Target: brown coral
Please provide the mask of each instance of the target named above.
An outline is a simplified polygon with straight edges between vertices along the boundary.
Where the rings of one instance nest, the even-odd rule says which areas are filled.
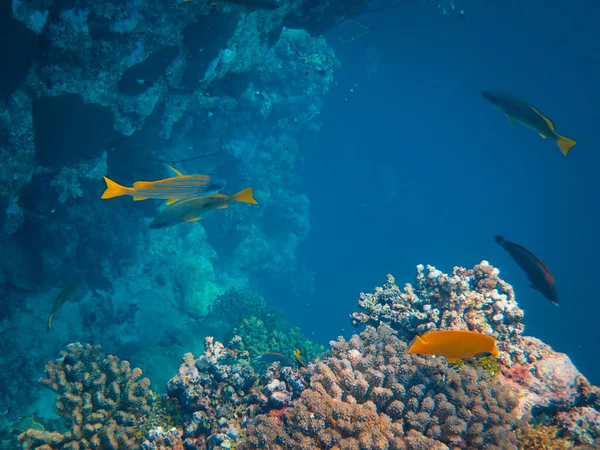
[[[434,448],[462,447],[498,449],[511,445],[516,446],[515,426],[518,422],[514,412],[518,402],[511,392],[481,369],[465,366],[457,372],[444,366],[440,359],[424,358],[408,354],[407,347],[388,326],[382,325],[376,330],[370,326],[359,336],[355,335],[349,342],[341,338],[332,343],[331,355],[311,368],[311,385],[285,412],[284,421],[260,415],[255,423],[249,427],[246,440],[240,448],[267,448],[300,449],[335,448],[343,449]]]
[[[139,417],[150,412],[153,395],[149,388],[150,382],[148,378],[140,378],[143,372],[138,368],[131,368],[128,361],[122,361],[114,356],[105,356],[100,350],[100,346],[84,345],[80,343],[69,344],[59,360],[49,362],[46,366],[47,378],[42,378],[40,382],[60,394],[56,402],[58,414],[65,418],[70,431],[63,433],[42,431],[30,428],[18,438],[29,448],[46,450],[55,449],[78,449],[99,448],[108,450],[140,448],[136,435],[136,426]]]

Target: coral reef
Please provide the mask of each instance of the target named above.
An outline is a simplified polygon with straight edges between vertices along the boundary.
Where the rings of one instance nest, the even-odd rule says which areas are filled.
[[[149,379],[138,380],[142,372],[113,357],[104,357],[96,347],[71,344],[60,360],[49,362],[43,383],[60,393],[57,403],[60,414],[66,418],[70,431],[48,431],[42,426],[33,426],[19,437],[28,448],[108,448],[189,449],[231,448],[244,449],[404,449],[408,450],[466,448],[480,449],[597,448],[600,435],[600,388],[590,385],[567,358],[539,340],[522,334],[521,322],[499,325],[490,314],[490,299],[516,305],[512,296],[498,299],[493,289],[500,284],[503,293],[513,292],[492,267],[482,263],[471,270],[455,268],[456,293],[466,304],[458,304],[447,287],[449,277],[430,268],[426,282],[420,267],[418,279],[424,284],[413,291],[409,284],[402,293],[391,281],[385,288],[376,290],[376,298],[386,301],[395,298],[377,311],[378,327],[370,327],[346,340],[342,337],[330,342],[330,351],[301,368],[284,367],[277,361],[267,367],[256,363],[248,351],[261,352],[261,339],[271,339],[258,320],[242,321],[251,343],[247,344],[237,335],[226,345],[207,336],[203,352],[197,359],[190,352],[184,355],[178,374],[168,382],[166,399],[156,399],[149,389]],[[410,309],[433,303],[440,308],[438,326],[444,318],[452,318],[451,308],[467,311],[468,319],[453,325],[487,330],[497,336],[503,356],[446,365],[441,358],[407,354],[407,337],[426,321],[410,321]],[[229,291],[216,302],[226,311],[240,299],[246,299],[249,305],[265,306],[259,297],[246,291]],[[388,306],[401,303],[403,314],[392,315]],[[378,306],[372,301],[369,305],[374,312]],[[248,329],[260,329],[254,337]]]
[[[549,346],[538,339],[523,335],[523,312],[516,303],[512,287],[498,277],[499,271],[484,260],[472,269],[455,267],[451,276],[443,273],[431,266],[418,266],[415,287],[407,283],[402,291],[390,274],[383,288],[377,288],[373,294],[361,294],[359,301],[360,310],[351,315],[354,326],[364,323],[387,323],[408,340],[426,331],[438,329],[466,329],[479,331],[495,336],[500,351],[498,381],[513,390],[519,400],[515,413],[525,420],[542,421],[547,425],[555,426],[576,445],[597,445],[600,437],[600,388],[591,385],[575,367],[567,355],[556,352]]]
[[[509,343],[519,339],[524,327],[521,321],[524,315],[516,303],[512,287],[498,277],[500,271],[484,261],[469,270],[459,267],[454,267],[452,275],[445,274],[431,266],[418,265],[415,286],[407,283],[402,290],[396,285],[393,277],[389,275],[386,283],[371,294],[362,293],[358,302],[360,310],[351,315],[353,325],[387,323],[409,340],[428,331],[440,329],[468,329],[492,335],[501,343]]]
[[[289,368],[279,368],[276,364],[262,374],[256,373],[249,363],[248,352],[240,349],[241,339],[235,336],[227,346],[208,337],[205,343],[205,352],[196,360],[191,353],[185,354],[178,375],[169,381],[167,391],[170,398],[176,399],[185,416],[185,424],[182,436],[186,448],[200,449],[230,446],[234,445],[241,436],[242,428],[246,421],[257,414],[272,411],[280,411],[288,406],[293,398],[305,387],[305,383],[300,375]]]
[[[47,378],[42,378],[40,382],[59,394],[56,404],[58,414],[66,419],[70,431],[64,432],[29,429],[19,437],[29,449],[82,449],[86,448],[121,449],[134,449],[140,446],[138,428],[145,415],[150,413],[154,395],[149,389],[150,381],[146,378],[141,378],[142,372],[139,368],[131,368],[129,362],[120,360],[114,356],[106,356],[102,354],[99,347],[75,343],[69,345],[59,360],[49,362],[46,368]]]
[[[283,422],[264,415],[248,428],[247,438],[239,448],[362,448],[377,449],[400,448],[435,448],[462,447],[499,449],[517,445],[514,430],[519,421],[515,413],[518,402],[512,391],[487,374],[484,370],[466,366],[457,371],[447,367],[438,359],[424,358],[407,354],[407,346],[388,325],[381,325],[377,330],[372,327],[346,341],[342,337],[331,343],[331,355],[311,367],[310,385],[286,411]]]
[[[318,133],[324,93],[328,90],[339,64],[325,38],[282,26],[286,17],[305,21],[323,11],[302,10],[302,0],[283,2],[280,9],[239,16],[228,8],[201,2],[130,0],[116,4],[110,1],[46,2],[16,0],[2,3],[2,40],[20,42],[18,53],[11,45],[0,49],[4,60],[12,61],[0,79],[0,240],[6,256],[0,263],[0,297],[7,299],[1,328],[6,334],[5,348],[0,361],[5,369],[0,379],[7,392],[0,397],[0,409],[29,409],[39,395],[28,377],[67,342],[92,341],[137,363],[143,362],[153,381],[162,386],[169,375],[165,369],[209,333],[221,337],[205,319],[216,298],[228,288],[256,287],[270,301],[296,277],[297,249],[309,230],[309,202],[293,169],[301,160],[307,133]],[[159,202],[100,201],[106,174],[129,185],[137,180],[164,178],[168,173],[165,162],[187,173],[206,173],[223,179],[230,186],[251,182],[262,206],[251,213],[239,205],[201,223],[155,233],[147,229],[149,218],[156,212]],[[74,275],[82,279],[81,296],[56,316],[53,335],[47,340],[42,324],[48,308],[46,295]],[[39,348],[25,363],[20,356],[27,348]],[[330,16],[344,15],[343,3]]]

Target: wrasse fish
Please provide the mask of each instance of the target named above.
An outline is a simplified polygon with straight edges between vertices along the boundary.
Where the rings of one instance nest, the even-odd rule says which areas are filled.
[[[133,184],[133,187],[128,187],[122,186],[106,177],[104,177],[107,187],[101,197],[103,199],[107,199],[127,195],[133,196],[133,199],[137,201],[149,199],[168,199],[167,204],[169,205],[176,202],[181,199],[191,198],[218,192],[224,187],[224,183],[216,182],[211,183],[211,176],[201,174],[183,175],[180,171],[170,166],[168,167],[178,176],[156,181],[138,181]]]
[[[536,132],[544,139],[550,137],[555,140],[563,155],[567,156],[572,147],[576,145],[576,141],[560,135],[555,132],[555,128],[552,122],[535,108],[526,102],[507,93],[500,91],[485,91],[481,94],[487,100],[497,109],[503,113],[508,117],[510,123],[514,126],[518,123]]]
[[[441,330],[428,332],[422,336],[416,336],[409,346],[408,353],[415,354],[435,355],[445,357],[447,363],[452,363],[462,359],[466,359],[492,356],[497,357],[499,352],[496,346],[496,342],[493,337],[480,332],[463,330]]]
[[[273,352],[266,352],[254,358],[253,357],[253,361],[259,362],[263,362],[269,365],[279,361],[280,367],[288,366],[293,367],[294,363],[290,358],[285,355],[281,353]]]
[[[493,239],[506,250],[519,267],[523,270],[529,281],[531,287],[541,293],[554,305],[558,305],[558,291],[554,277],[545,264],[541,261],[532,253],[520,245],[507,240],[502,236],[496,234]]]
[[[65,302],[75,294],[77,287],[77,282],[70,282],[64,285],[56,299],[48,318],[47,323],[46,331],[47,333],[51,330],[52,326],[52,321],[53,317],[58,310],[63,306]]]
[[[162,211],[158,213],[149,226],[152,229],[164,228],[173,226],[183,222],[193,222],[201,220],[204,215],[211,210],[228,208],[229,204],[237,202],[255,204],[259,204],[253,197],[253,189],[250,187],[230,196],[222,194],[216,194],[204,197],[193,198],[179,201],[169,206]]]

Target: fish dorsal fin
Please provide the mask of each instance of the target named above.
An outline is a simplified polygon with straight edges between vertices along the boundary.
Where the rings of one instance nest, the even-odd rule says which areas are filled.
[[[507,115],[508,120],[510,124],[512,127],[516,127],[517,125],[517,123],[513,117],[509,115]]]
[[[169,205],[170,205],[177,202],[180,199],[170,199],[164,204]]]
[[[182,177],[184,176],[181,172],[172,166],[168,165],[168,166],[177,176]]]
[[[555,129],[553,124],[550,120],[540,113],[537,109],[530,105],[528,105],[536,114],[544,120],[553,133]],[[542,137],[544,137],[543,134]]]

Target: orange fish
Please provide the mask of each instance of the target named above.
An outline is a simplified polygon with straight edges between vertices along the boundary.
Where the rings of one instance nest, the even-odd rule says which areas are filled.
[[[417,354],[435,355],[445,357],[447,363],[452,363],[462,359],[476,358],[490,356],[498,357],[499,353],[497,348],[495,339],[491,336],[476,331],[458,330],[441,330],[439,331],[432,331],[420,336],[415,337],[409,346],[408,353]]]
[[[183,175],[180,171],[170,166],[169,167],[177,176],[161,180],[148,182],[146,181],[138,181],[134,183],[133,187],[128,187],[122,186],[106,177],[104,177],[107,187],[101,197],[103,199],[108,199],[125,195],[133,196],[134,200],[138,201],[152,198],[157,199],[167,199],[167,206],[181,199],[186,199],[211,194],[220,190],[224,185],[217,183],[210,183],[212,177],[201,174]]]
[[[222,194],[215,194],[210,196],[194,198],[179,201],[166,208],[160,212],[158,214],[148,226],[152,229],[156,229],[170,227],[183,222],[193,222],[201,220],[204,215],[210,210],[228,208],[229,204],[237,202],[255,204],[259,204],[253,197],[253,189],[249,187],[233,195],[229,196]]]

